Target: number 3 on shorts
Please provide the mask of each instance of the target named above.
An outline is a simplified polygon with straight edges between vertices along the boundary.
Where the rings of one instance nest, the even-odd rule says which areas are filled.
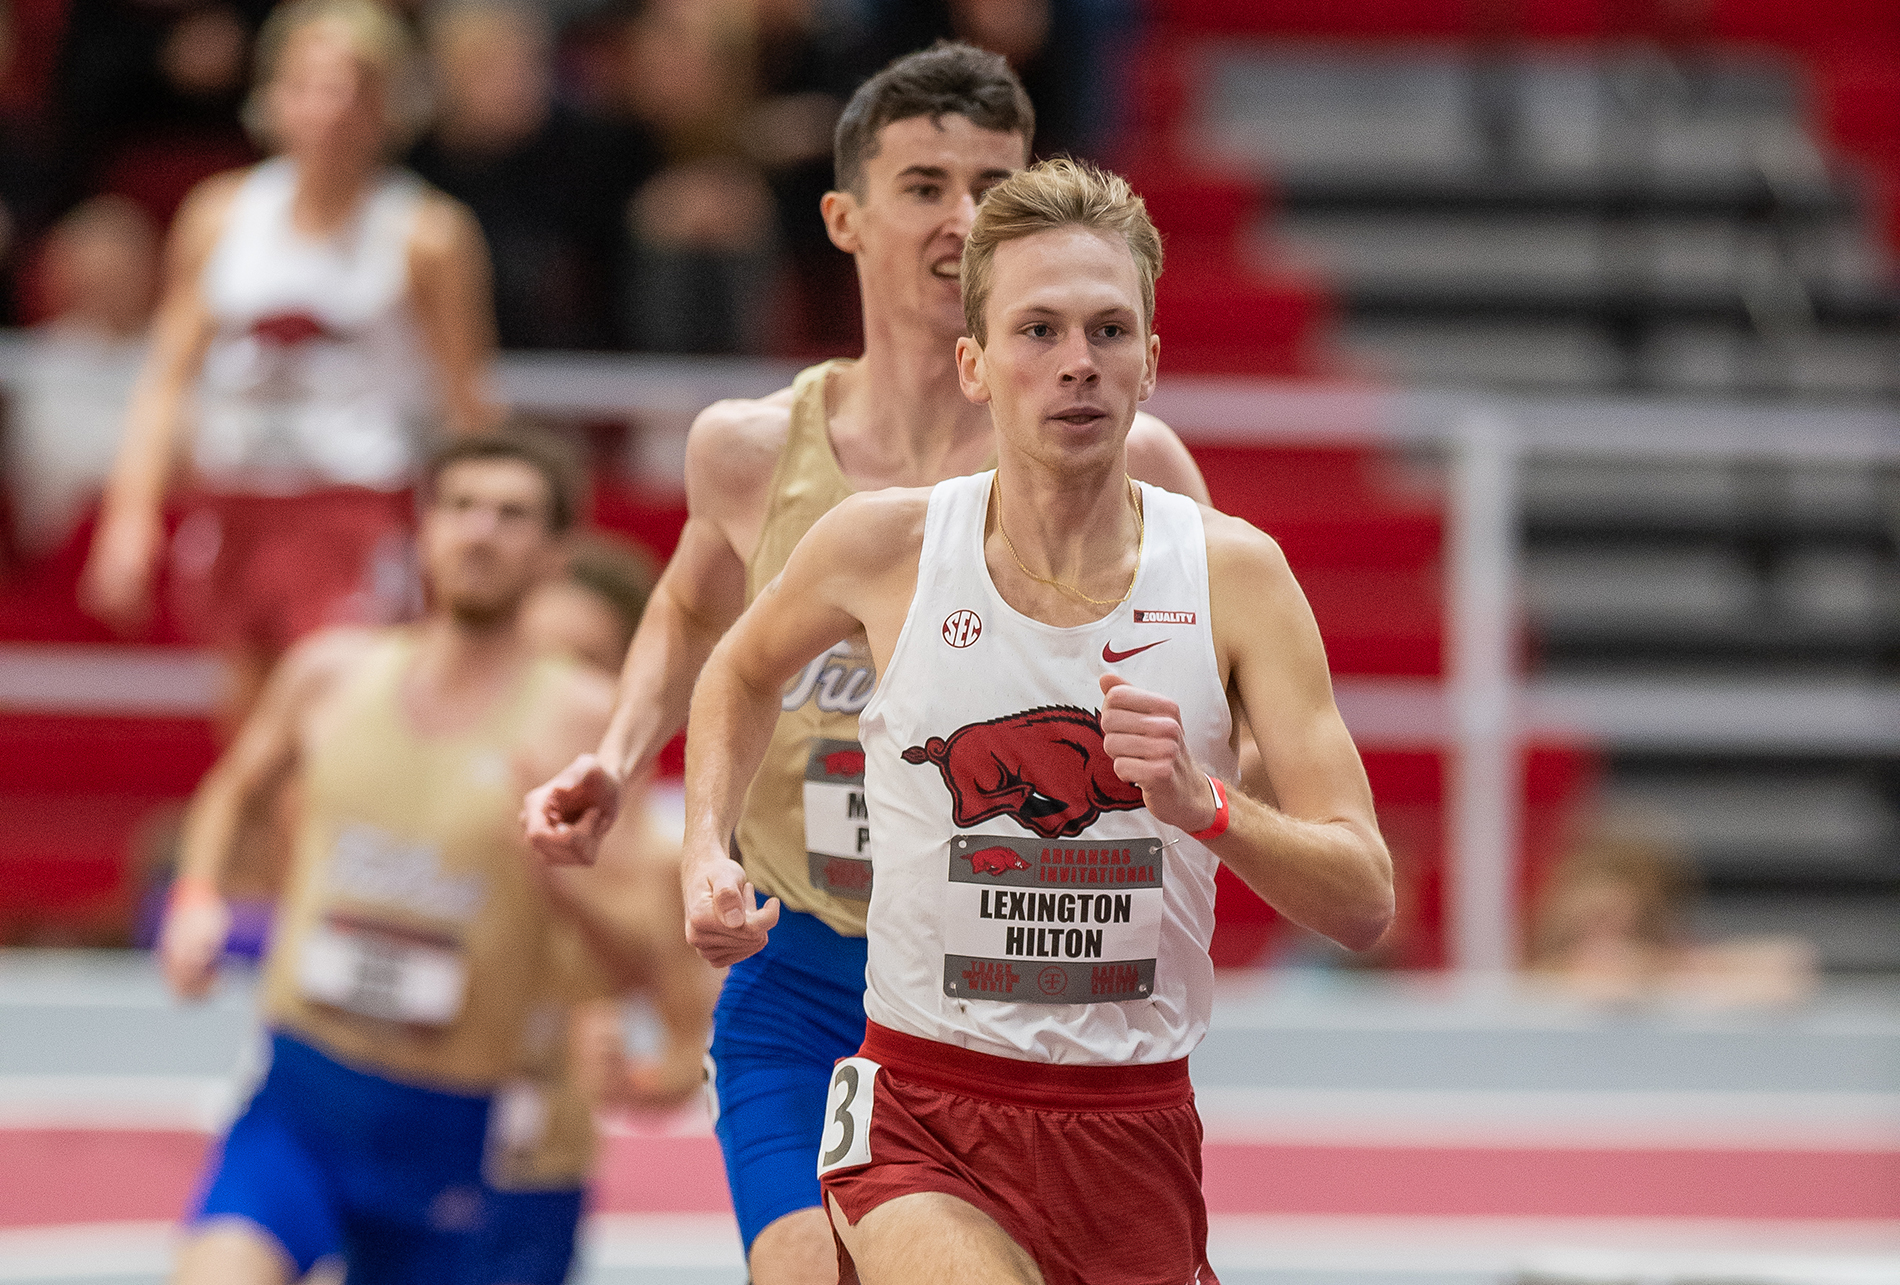
[[[866,1164],[871,1161],[870,1139],[876,1075],[880,1068],[878,1063],[859,1057],[842,1059],[835,1067],[828,1091],[826,1125],[821,1141],[818,1171],[820,1176],[832,1170]]]

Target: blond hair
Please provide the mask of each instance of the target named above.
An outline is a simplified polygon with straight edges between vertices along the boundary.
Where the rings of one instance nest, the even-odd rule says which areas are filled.
[[[1162,238],[1148,216],[1142,199],[1122,177],[1081,161],[1060,157],[1042,161],[1013,175],[989,190],[977,212],[961,258],[962,296],[967,330],[980,346],[988,342],[984,314],[990,292],[995,250],[1000,244],[1049,230],[1075,225],[1108,236],[1120,236],[1133,257],[1139,280],[1145,329],[1153,331],[1155,315],[1155,282],[1163,268]]]
[[[325,26],[343,37],[360,63],[379,80],[386,96],[387,130],[391,150],[400,150],[413,140],[427,120],[428,104],[414,42],[403,22],[378,0],[288,0],[273,10],[261,28],[256,43],[254,88],[243,110],[243,121],[251,133],[266,144],[273,144],[264,96],[294,35],[308,27]]]

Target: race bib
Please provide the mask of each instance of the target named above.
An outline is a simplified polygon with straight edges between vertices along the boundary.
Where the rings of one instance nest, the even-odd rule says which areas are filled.
[[[467,965],[454,939],[427,934],[368,919],[332,914],[317,924],[301,948],[296,976],[303,995],[313,1001],[377,1019],[424,1026],[444,1026],[460,1015],[467,987]]]
[[[813,738],[802,792],[809,875],[813,886],[843,899],[870,901],[873,871],[869,851],[869,831],[864,782],[864,752],[859,742]]]
[[[821,1177],[832,1170],[867,1164],[872,1160],[870,1143],[875,1092],[875,1079],[880,1067],[879,1063],[860,1057],[841,1059],[835,1066],[828,1093],[828,1111],[825,1129],[821,1139],[817,1173]]]
[[[528,1078],[505,1083],[498,1088],[491,1102],[489,1122],[489,1146],[491,1151],[508,1155],[528,1152],[540,1144],[547,1132],[550,1112],[547,1096],[541,1085]]]
[[[1163,844],[1156,838],[1048,841],[1033,838],[957,835],[950,841],[948,879],[944,896],[944,994],[954,999],[1053,1004],[1081,1004],[1146,999],[1153,994],[1163,912]]]

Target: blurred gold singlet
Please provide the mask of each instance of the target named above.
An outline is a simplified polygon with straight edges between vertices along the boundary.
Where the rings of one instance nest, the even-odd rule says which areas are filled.
[[[843,935],[863,937],[871,887],[868,818],[864,807],[863,754],[858,742],[858,714],[871,697],[876,675],[863,633],[815,658],[787,688],[766,756],[748,792],[736,835],[737,852],[751,882],[762,894],[778,896],[786,908],[812,914]],[[817,519],[854,492],[829,444],[826,395],[829,374],[852,363],[832,360],[803,371],[795,378],[789,431],[776,465],[758,545],[747,567],[747,603],[780,572],[796,544]]]
[[[519,846],[517,782],[512,760],[537,705],[546,699],[569,662],[543,657],[466,733],[440,737],[415,734],[400,714],[399,686],[413,648],[407,633],[391,632],[338,694],[339,707],[303,765],[304,803],[290,884],[264,975],[266,1022],[369,1072],[445,1091],[497,1095],[491,1119],[490,1180],[501,1186],[574,1186],[583,1179],[593,1154],[593,1121],[568,1065],[568,1022],[572,1003],[605,990],[579,935],[554,915]]]

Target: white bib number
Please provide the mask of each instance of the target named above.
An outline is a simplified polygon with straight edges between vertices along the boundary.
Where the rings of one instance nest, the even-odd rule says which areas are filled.
[[[944,939],[943,991],[951,999],[1064,1005],[1140,1001],[1153,996],[1164,913],[1164,853],[1156,838],[1047,840],[959,833],[950,840],[948,878],[941,895]]]
[[[872,1160],[870,1140],[878,1063],[861,1057],[842,1059],[834,1068],[827,1100],[827,1121],[821,1141],[818,1171],[820,1176],[833,1170],[868,1164]]]
[[[299,955],[297,976],[301,992],[310,1000],[373,1018],[425,1026],[441,1026],[452,1022],[461,1012],[467,987],[467,962],[451,944],[421,939],[399,931],[357,921],[333,917],[317,923]]]
[[[812,741],[802,793],[809,875],[814,887],[846,900],[869,901],[872,882],[869,821],[864,781],[864,754],[860,743],[820,738]]]

